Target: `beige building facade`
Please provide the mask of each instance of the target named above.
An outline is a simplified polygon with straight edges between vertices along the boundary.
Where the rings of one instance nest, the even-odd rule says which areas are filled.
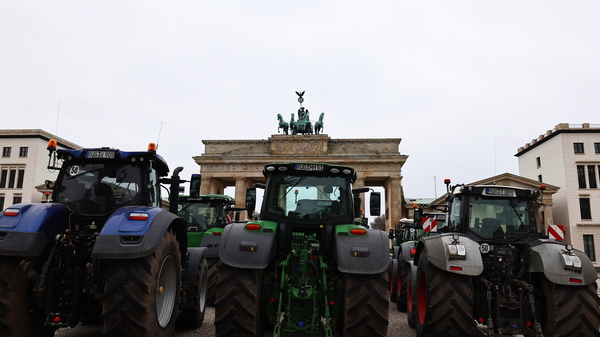
[[[277,162],[320,162],[353,167],[357,173],[357,180],[352,188],[369,187],[383,187],[385,203],[384,207],[387,227],[398,222],[403,216],[403,198],[401,169],[408,156],[399,152],[400,139],[331,139],[328,135],[273,135],[265,140],[203,140],[206,152],[193,158],[199,166],[202,177],[201,194],[222,194],[227,186],[235,186],[236,207],[244,207],[245,193],[246,188],[266,181],[261,172],[265,164]]]
[[[554,201],[553,214],[555,225],[565,225],[565,243],[572,243],[574,247],[585,252],[594,263],[596,267],[600,267],[597,258],[596,248],[600,242],[600,125],[588,124],[571,124],[561,123],[517,150],[520,175],[548,184],[559,186],[560,190],[555,194]]]
[[[47,169],[48,161],[48,153],[47,148],[48,140],[53,139],[57,140],[58,148],[77,149],[82,147],[40,129],[6,129],[0,131],[0,148],[2,152],[0,158],[0,208],[3,209],[17,203],[40,202],[51,196],[47,193],[51,192],[43,187],[45,180],[55,180],[57,172],[51,172]]]

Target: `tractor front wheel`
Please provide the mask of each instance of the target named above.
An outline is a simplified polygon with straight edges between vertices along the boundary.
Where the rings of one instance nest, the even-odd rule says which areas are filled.
[[[600,300],[597,294],[597,285],[594,281],[592,284],[584,286],[574,286],[560,285],[550,282],[547,278],[542,276],[541,278],[542,290],[544,295],[543,306],[540,310],[542,314],[542,329],[545,337],[590,336],[600,336],[600,312],[599,308]]]
[[[103,308],[104,336],[113,336],[167,337],[172,335],[175,326],[180,298],[181,280],[181,255],[178,242],[174,233],[168,230],[156,251],[148,256],[131,260],[112,261],[105,276],[105,287],[103,297]]]
[[[347,337],[378,336],[383,337],[387,336],[389,303],[389,289],[388,272],[386,271],[379,274],[370,275],[354,274],[344,274],[344,298],[342,336]]]
[[[194,300],[193,305],[189,308],[184,308],[178,319],[178,325],[185,328],[192,329],[199,328],[203,323],[207,301],[208,268],[206,259],[203,258],[198,268],[198,269],[194,286]]]
[[[236,268],[220,262],[218,270],[217,287],[215,299],[215,316],[214,323],[217,337],[228,336],[263,337],[262,326],[263,321],[261,307],[261,291],[263,275],[263,270]]]
[[[469,276],[456,274],[444,271],[429,263],[426,249],[420,256],[417,269],[416,290],[417,298],[415,307],[417,336],[422,337],[452,337],[469,336],[474,323],[472,311],[474,306],[472,281]]]

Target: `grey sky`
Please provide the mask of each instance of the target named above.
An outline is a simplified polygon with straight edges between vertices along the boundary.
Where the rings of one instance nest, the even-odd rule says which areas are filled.
[[[203,153],[202,139],[265,139],[277,132],[276,114],[281,113],[286,120],[299,108],[295,91],[306,90],[304,105],[315,121],[321,112],[326,112],[324,132],[332,138],[402,138],[400,152],[409,156],[403,170],[403,184],[407,197],[434,197],[434,175],[439,196],[444,190],[443,178],[451,178],[455,183],[470,182],[505,172],[518,173],[516,149],[559,123],[600,123],[600,1],[364,1],[8,1],[0,0],[0,128],[41,128],[85,147],[110,146],[126,150],[145,149],[148,142],[156,142],[163,122],[159,150],[171,167],[184,166],[184,177],[199,170],[191,157]]]

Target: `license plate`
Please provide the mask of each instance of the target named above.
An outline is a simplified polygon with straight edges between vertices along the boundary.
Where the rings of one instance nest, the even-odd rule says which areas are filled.
[[[86,156],[86,158],[109,159],[114,159],[115,157],[115,151],[87,151]]]
[[[494,188],[486,188],[484,192],[484,195],[505,196],[503,197],[516,197],[516,191],[512,189]]]
[[[295,170],[304,171],[323,171],[323,165],[315,164],[295,164]]]

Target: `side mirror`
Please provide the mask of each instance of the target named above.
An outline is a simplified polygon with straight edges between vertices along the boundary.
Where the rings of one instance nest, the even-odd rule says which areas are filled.
[[[373,216],[380,216],[381,210],[381,196],[379,192],[372,192],[370,195],[370,214]]]
[[[199,174],[192,174],[190,181],[190,197],[194,198],[198,198],[200,194],[201,179],[201,175]]]
[[[246,201],[245,206],[247,211],[250,216],[254,213],[256,206],[256,188],[252,187],[246,189]]]

